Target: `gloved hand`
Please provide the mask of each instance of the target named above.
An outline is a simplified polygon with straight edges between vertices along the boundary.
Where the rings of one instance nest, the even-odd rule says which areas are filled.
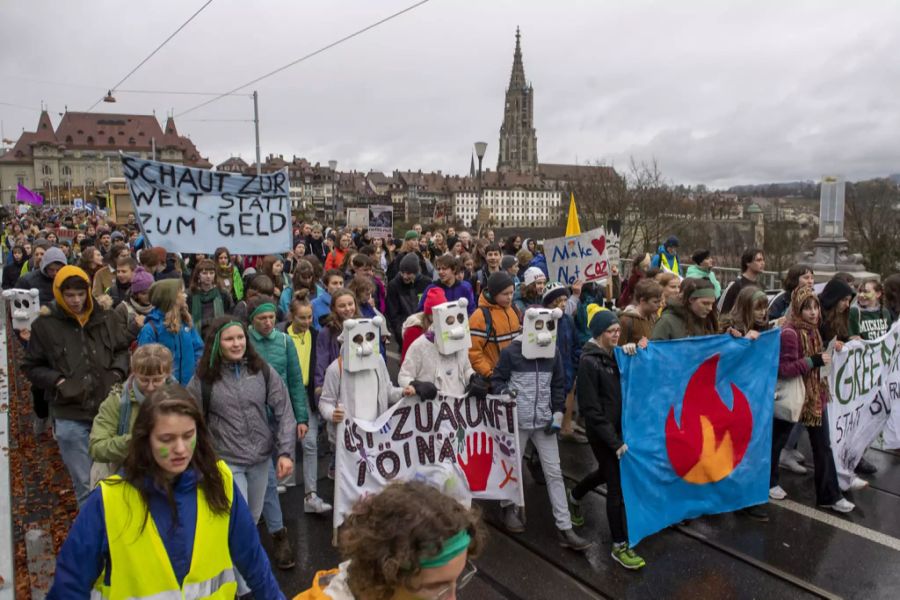
[[[628,451],[628,447],[627,444],[623,443],[616,451],[616,455],[617,459],[621,459],[624,454]]]
[[[561,412],[557,412],[553,414],[552,421],[545,427],[544,432],[550,434],[554,434],[558,433],[561,429],[564,414]]]
[[[425,401],[436,398],[438,391],[436,387],[433,383],[424,381],[412,381],[410,385],[415,391],[420,400]]]
[[[490,391],[490,387],[489,382],[478,373],[473,373],[470,379],[469,384],[466,390],[466,394],[469,396],[474,396],[476,399],[483,400]]]
[[[632,356],[637,353],[637,345],[634,343],[629,343],[622,346],[622,349],[625,354]]]

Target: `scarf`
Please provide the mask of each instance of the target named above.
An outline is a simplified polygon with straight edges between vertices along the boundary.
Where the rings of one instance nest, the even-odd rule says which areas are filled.
[[[154,306],[151,304],[143,305],[137,302],[136,302],[134,298],[129,296],[128,301],[129,306],[138,314],[147,315],[153,310]]]
[[[216,318],[224,314],[224,307],[222,297],[218,288],[214,287],[207,291],[198,291],[192,294],[191,301],[191,315],[195,327],[199,329],[202,324],[202,308],[204,304],[213,303],[213,318]]]
[[[816,298],[814,290],[804,286],[794,290],[791,300],[790,312],[787,319],[788,325],[792,327],[797,331],[803,356],[809,358],[824,352],[824,345],[817,324],[811,324],[802,319],[802,308],[809,298]],[[820,371],[818,367],[809,370],[803,377],[805,388],[805,399],[800,418],[801,423],[810,426],[821,426],[824,407],[828,392],[820,378]]]

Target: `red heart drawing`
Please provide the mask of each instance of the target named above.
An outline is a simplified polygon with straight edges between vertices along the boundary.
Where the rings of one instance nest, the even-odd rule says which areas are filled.
[[[592,240],[591,239],[591,243],[598,253],[598,257],[602,256],[605,248],[606,242],[605,236],[598,239]]]

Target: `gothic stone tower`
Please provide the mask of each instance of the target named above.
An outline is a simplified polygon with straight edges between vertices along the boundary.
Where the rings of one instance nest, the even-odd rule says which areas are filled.
[[[520,44],[520,33],[517,27],[514,58],[510,80],[505,99],[504,119],[500,129],[498,171],[536,174],[538,167],[536,133],[533,124],[533,87],[526,82]]]

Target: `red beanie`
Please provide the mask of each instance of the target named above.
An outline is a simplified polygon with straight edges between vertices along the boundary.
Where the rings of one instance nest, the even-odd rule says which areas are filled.
[[[443,289],[437,286],[434,286],[427,291],[424,303],[424,307],[423,311],[425,315],[431,315],[433,307],[447,302],[446,294]]]

